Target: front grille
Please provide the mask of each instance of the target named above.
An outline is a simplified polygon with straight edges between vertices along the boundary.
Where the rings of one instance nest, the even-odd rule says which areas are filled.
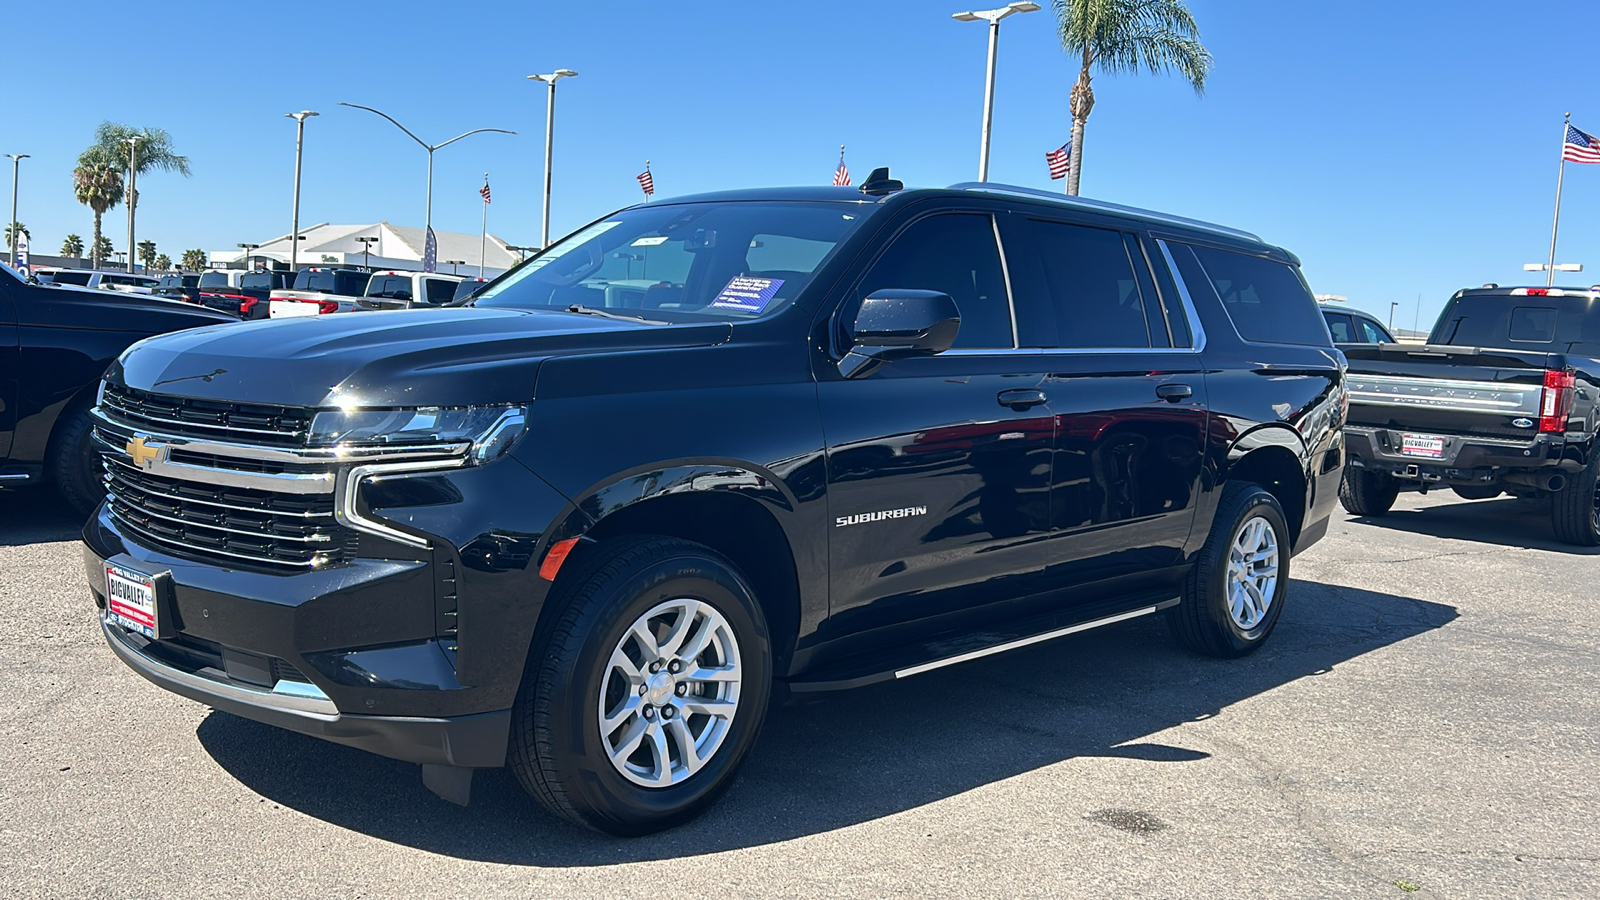
[[[100,403],[100,410],[114,421],[136,430],[203,440],[231,441],[277,447],[304,447],[308,438],[313,410],[267,405],[234,403],[154,394],[107,382]]]
[[[357,539],[353,530],[337,523],[332,493],[296,494],[196,482],[142,470],[114,450],[105,453],[103,462],[109,497],[108,507],[114,518],[143,541],[175,556],[205,560],[233,566],[248,564],[279,571],[301,571],[343,563],[354,556]],[[117,444],[114,436],[102,435],[113,448]]]

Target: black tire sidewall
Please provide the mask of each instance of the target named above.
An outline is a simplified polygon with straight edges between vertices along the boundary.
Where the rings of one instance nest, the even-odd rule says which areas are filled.
[[[549,707],[552,745],[548,756],[574,808],[593,826],[621,835],[659,830],[695,816],[725,791],[759,734],[771,690],[771,655],[765,623],[750,588],[733,568],[712,554],[683,552],[645,564],[607,585],[602,595],[593,596],[590,620],[574,631],[568,646],[551,649],[559,665],[544,672],[537,689],[563,699]],[[663,601],[688,596],[712,605],[729,623],[737,639],[743,676],[738,709],[722,745],[702,769],[680,784],[665,788],[645,788],[626,779],[611,764],[603,747],[598,724],[598,691],[611,653],[629,626],[640,616]]]
[[[1221,540],[1215,546],[1216,557],[1212,562],[1207,593],[1207,614],[1214,622],[1218,632],[1236,653],[1244,653],[1259,647],[1271,633],[1283,609],[1288,592],[1291,550],[1289,529],[1280,505],[1274,497],[1263,488],[1256,487],[1238,499],[1231,515],[1222,520],[1227,523]],[[1278,579],[1265,618],[1252,629],[1245,631],[1235,623],[1228,607],[1228,557],[1230,549],[1244,522],[1258,516],[1264,518],[1274,530],[1278,546]]]
[[[50,450],[50,474],[58,492],[71,508],[85,516],[89,516],[104,498],[99,479],[100,460],[94,446],[89,406],[80,404],[68,409],[58,421]]]

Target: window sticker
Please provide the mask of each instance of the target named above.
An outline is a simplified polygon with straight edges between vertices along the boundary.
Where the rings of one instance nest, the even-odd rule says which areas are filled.
[[[643,246],[656,246],[664,243],[670,239],[666,236],[646,236],[635,240],[630,246],[638,247]]]
[[[711,308],[730,309],[754,313],[762,312],[782,285],[785,280],[742,276],[736,276],[724,287],[709,305]]]

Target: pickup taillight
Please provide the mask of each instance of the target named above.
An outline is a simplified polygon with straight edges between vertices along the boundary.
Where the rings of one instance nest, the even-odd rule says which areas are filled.
[[[240,301],[240,315],[249,314],[258,303],[260,298],[252,297],[246,297]]]
[[[1575,374],[1570,371],[1550,370],[1545,372],[1540,408],[1539,431],[1543,433],[1564,433],[1567,429],[1567,420],[1573,405],[1575,382]]]
[[[339,304],[335,301],[311,301],[317,303],[319,307],[319,314],[330,314],[339,312]]]

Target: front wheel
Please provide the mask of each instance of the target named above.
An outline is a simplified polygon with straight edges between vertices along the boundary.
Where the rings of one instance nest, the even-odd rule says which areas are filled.
[[[1254,483],[1230,483],[1225,486],[1209,536],[1186,583],[1182,602],[1168,612],[1168,622],[1181,644],[1194,651],[1225,658],[1238,657],[1254,652],[1267,640],[1281,613],[1289,584],[1290,532],[1277,498]]]
[[[731,562],[706,546],[670,538],[646,536],[603,545],[550,598],[559,611],[537,640],[514,712],[509,764],[525,788],[551,810],[581,825],[618,835],[638,835],[673,827],[699,814],[725,792],[760,731],[771,691],[771,651],[762,610],[745,578]]]
[[[1580,546],[1600,546],[1600,445],[1591,452],[1591,460],[1582,473],[1568,479],[1563,488],[1552,495],[1551,517],[1556,538],[1565,543]]]
[[[88,406],[79,406],[64,413],[58,422],[50,442],[46,463],[48,476],[67,505],[84,518],[88,518],[106,495],[101,478],[102,467],[100,457],[94,446],[92,420]]]

